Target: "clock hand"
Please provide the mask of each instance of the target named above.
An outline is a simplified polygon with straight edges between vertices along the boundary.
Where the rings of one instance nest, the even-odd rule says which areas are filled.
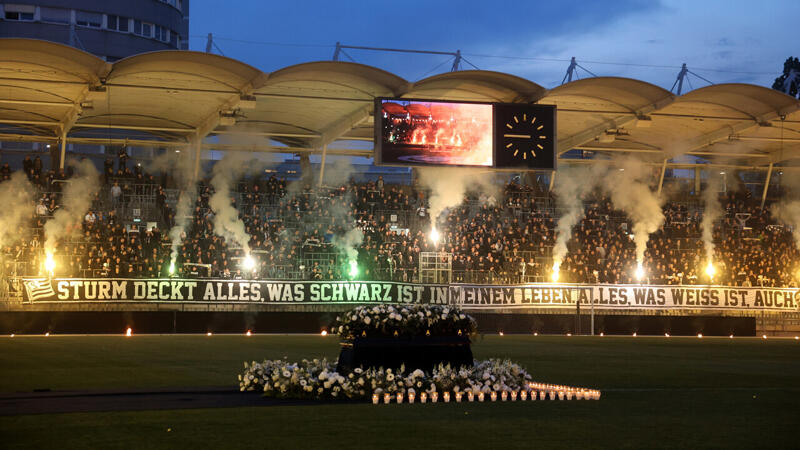
[[[513,134],[504,134],[503,137],[508,138],[515,138],[530,139],[531,137],[531,135]]]

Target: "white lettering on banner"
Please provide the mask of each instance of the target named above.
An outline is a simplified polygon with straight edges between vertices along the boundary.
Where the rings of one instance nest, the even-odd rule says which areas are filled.
[[[392,282],[345,281],[339,282],[288,282],[237,280],[194,280],[172,279],[136,280],[114,279],[34,279],[25,282],[36,288],[31,294],[27,288],[23,293],[27,303],[140,301],[145,302],[184,302],[191,301],[231,303],[253,302],[283,304],[318,304],[379,303],[460,305],[466,309],[531,308],[574,309],[577,304],[602,310],[670,309],[675,310],[701,310],[800,311],[800,294],[797,289],[699,286],[587,285],[556,285],[534,284],[505,286],[493,285],[438,285]]]

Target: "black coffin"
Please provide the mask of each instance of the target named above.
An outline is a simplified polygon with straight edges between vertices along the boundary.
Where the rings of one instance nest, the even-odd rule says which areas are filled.
[[[417,369],[429,372],[440,363],[449,364],[453,367],[468,366],[473,366],[473,356],[471,351],[469,338],[462,336],[445,337],[435,336],[424,336],[420,337],[359,337],[342,342],[337,368],[338,373],[349,373],[355,368],[379,367],[396,369],[404,365],[407,373]]]

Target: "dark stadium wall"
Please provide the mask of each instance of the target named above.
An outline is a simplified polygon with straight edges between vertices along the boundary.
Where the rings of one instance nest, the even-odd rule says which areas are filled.
[[[255,333],[319,333],[323,330],[328,330],[337,313],[261,312],[178,312],[166,311],[144,312],[76,312],[33,311],[29,312],[0,312],[0,334],[43,334],[47,332],[55,334],[123,334],[129,326],[138,334],[163,333],[243,333],[249,330]],[[595,318],[595,332],[610,335],[655,335],[692,336],[701,333],[707,336],[756,336],[756,320],[752,317],[598,315]],[[588,334],[590,327],[590,316],[582,314],[580,324],[572,314],[502,314],[480,313],[475,315],[480,333],[495,334],[499,332],[510,334],[580,334]]]

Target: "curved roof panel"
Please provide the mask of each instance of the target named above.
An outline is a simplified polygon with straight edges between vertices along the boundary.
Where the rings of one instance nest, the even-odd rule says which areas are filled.
[[[505,73],[478,70],[449,72],[432,76],[416,82],[405,96],[411,98],[417,97],[421,98],[502,102],[533,102],[539,99],[546,90],[541,86],[528,80]]]

